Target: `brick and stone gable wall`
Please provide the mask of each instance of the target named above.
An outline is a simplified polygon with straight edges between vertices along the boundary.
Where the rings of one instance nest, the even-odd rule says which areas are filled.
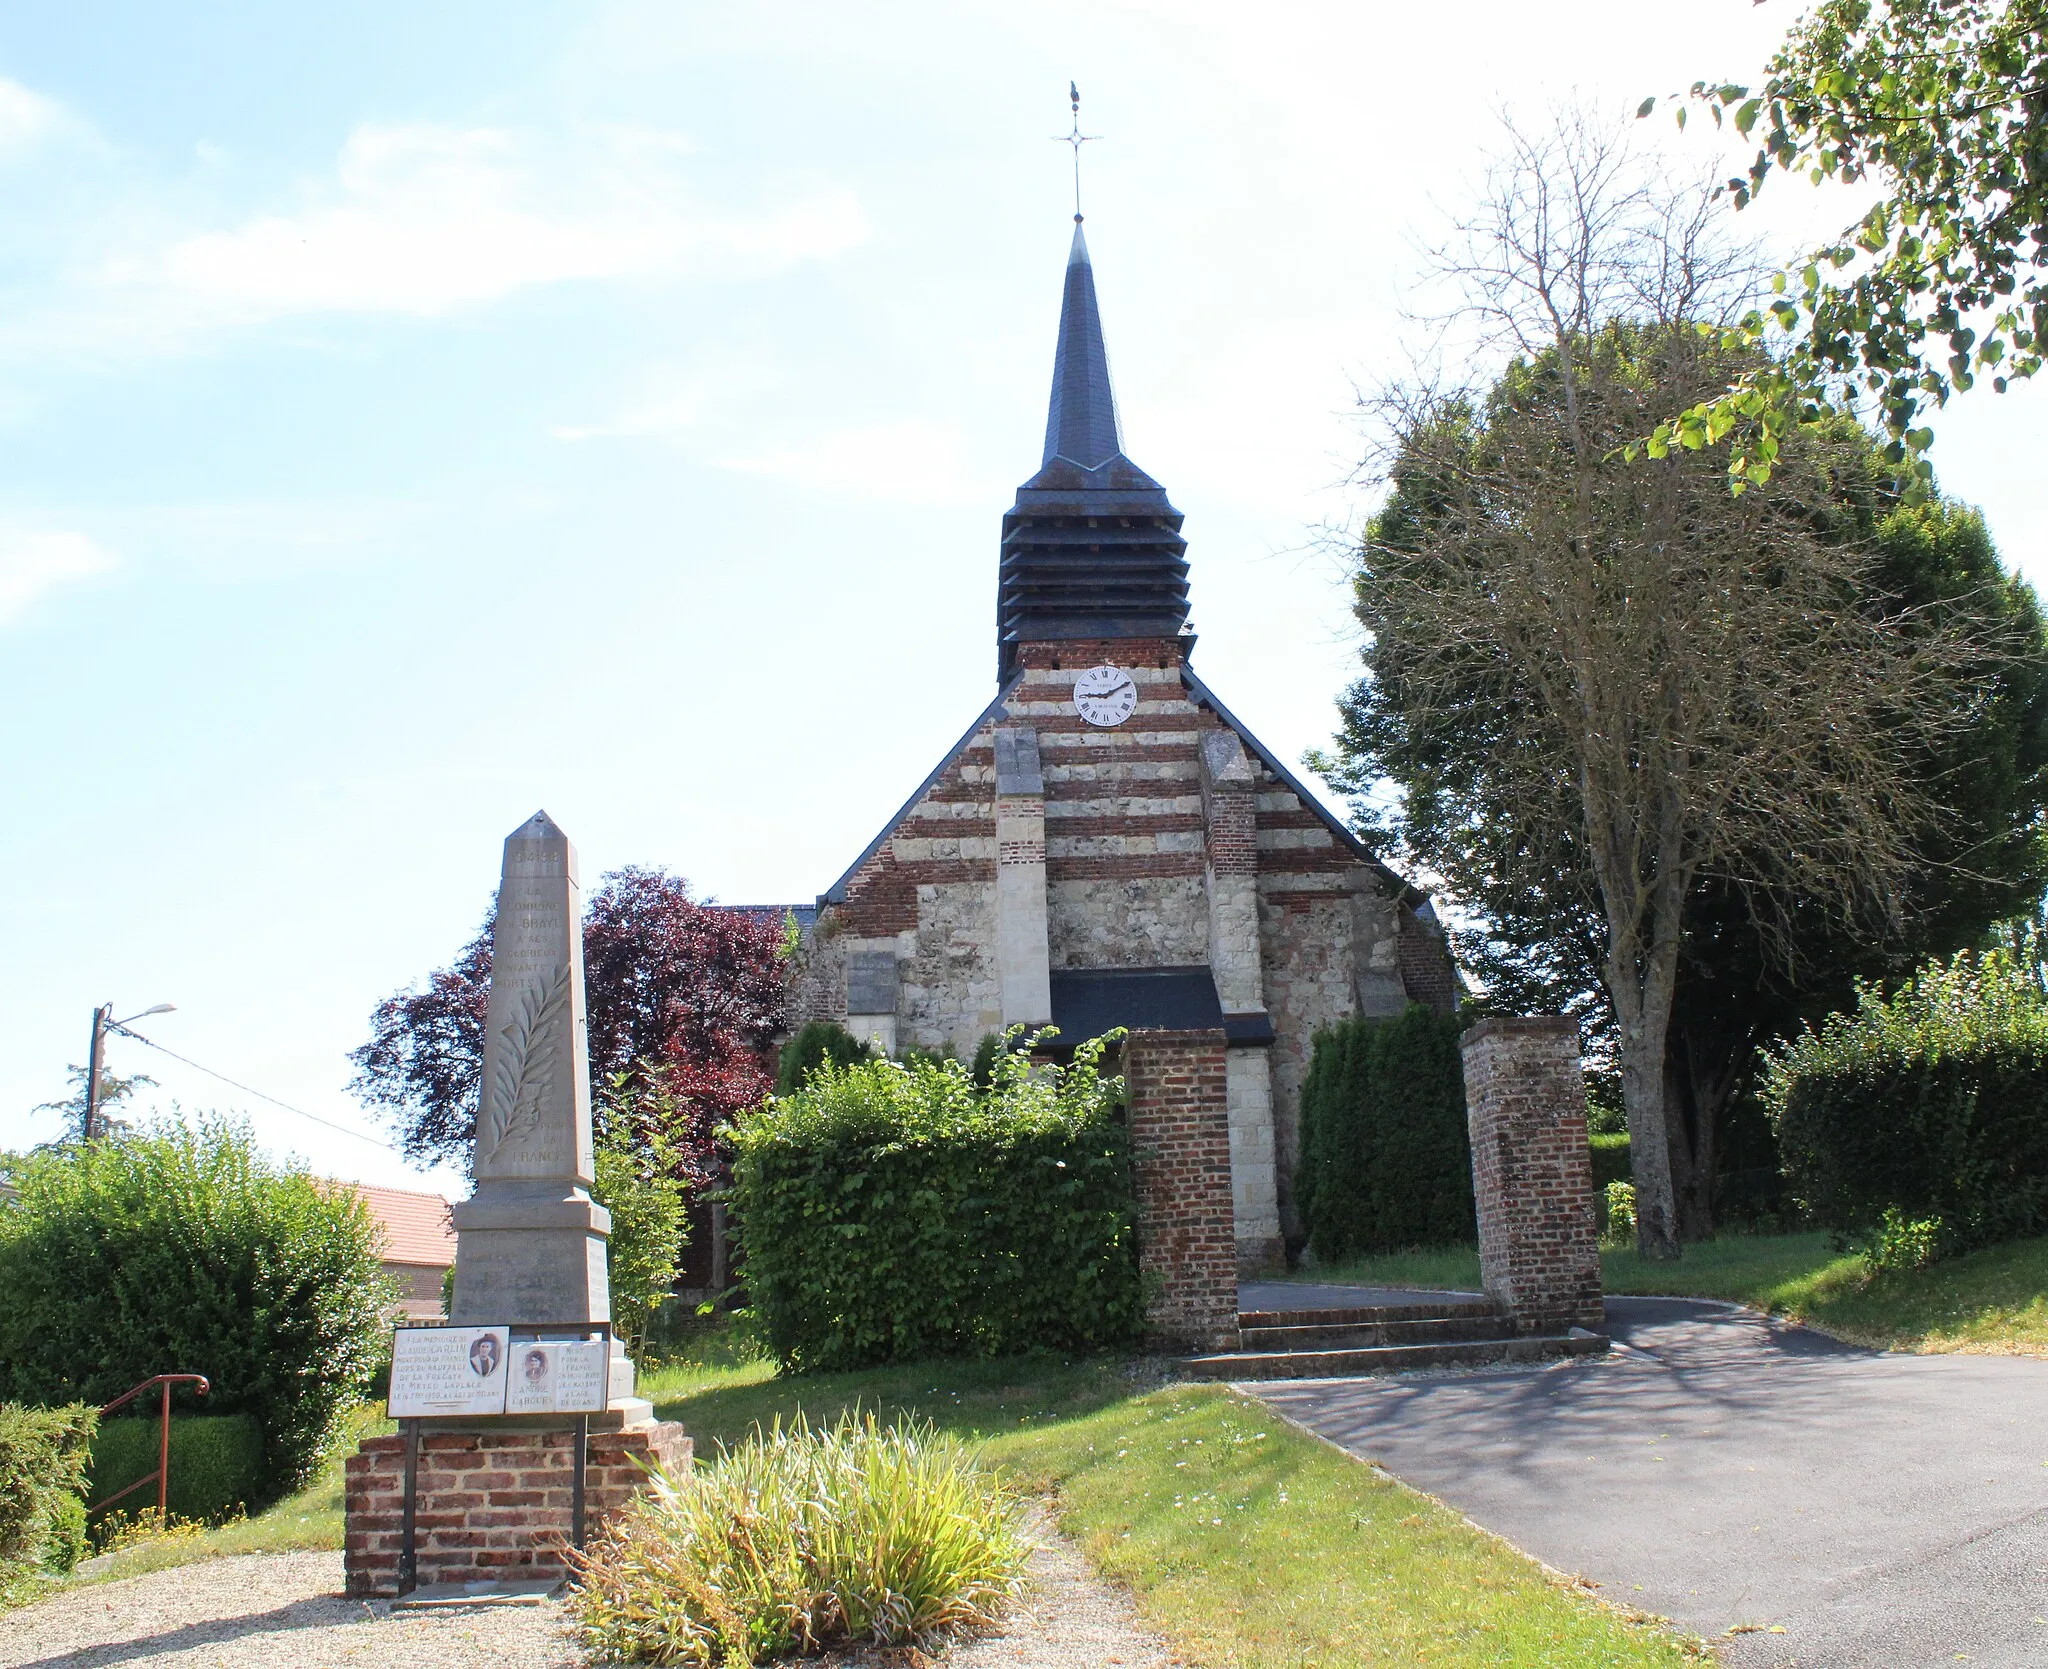
[[[856,954],[885,952],[897,958],[899,986],[894,1042],[970,1054],[982,1033],[1000,1029],[1001,1015],[994,956],[996,848],[994,742],[995,718],[981,726],[848,881],[844,901],[825,908],[811,937],[809,961],[795,1001],[801,1018],[847,1018],[847,963]]]
[[[970,1054],[983,1033],[1000,1029],[1003,1001],[997,963],[995,729],[1027,726],[1035,735],[1042,779],[1047,940],[1050,969],[1200,966],[1213,962],[1207,873],[1251,876],[1255,885],[1263,998],[1277,1036],[1271,1055],[1274,1132],[1283,1216],[1289,1229],[1300,1090],[1315,1032],[1357,1013],[1395,1013],[1411,997],[1448,1004],[1456,988],[1439,936],[1396,903],[1384,877],[1251,751],[1252,783],[1205,807],[1202,741],[1228,727],[1183,679],[1182,645],[1175,639],[1113,639],[1023,644],[1018,684],[849,880],[846,899],[821,916],[797,1006],[803,1018],[845,1016],[848,959],[889,952],[901,971],[893,1042]],[[1135,712],[1116,728],[1088,726],[1073,709],[1072,685],[1079,672],[1102,663],[1123,667],[1139,686]]]
[[[1022,682],[1007,705],[1011,720],[1036,730],[1045,782],[1049,938],[1052,968],[1200,965],[1208,961],[1205,834],[1199,745],[1202,732],[1219,728],[1217,718],[1191,702],[1181,675],[1181,647],[1171,639],[1124,639],[1024,645]],[[1136,709],[1122,725],[1104,729],[1086,724],[1073,709],[1072,686],[1079,671],[1109,663],[1130,672],[1139,689]]]

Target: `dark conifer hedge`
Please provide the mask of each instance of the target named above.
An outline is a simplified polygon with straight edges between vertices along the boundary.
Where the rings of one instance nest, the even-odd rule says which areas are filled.
[[[1315,1255],[1323,1261],[1408,1247],[1472,1242],[1476,1231],[1457,1018],[1416,1003],[1389,1019],[1358,1017],[1318,1034],[1302,1096],[1301,1157],[1296,1179],[1296,1204]]]

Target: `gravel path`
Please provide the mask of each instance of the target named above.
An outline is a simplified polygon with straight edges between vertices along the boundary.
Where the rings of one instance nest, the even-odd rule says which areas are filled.
[[[223,1558],[84,1588],[9,1614],[0,1623],[0,1669],[340,1669],[577,1669],[585,1660],[566,1634],[562,1604],[392,1612],[386,1604],[342,1599],[340,1554],[321,1552]],[[933,1657],[913,1651],[863,1652],[825,1660],[840,1669],[1090,1669],[1166,1669],[1171,1660],[1164,1642],[1140,1629],[1129,1596],[1095,1578],[1078,1552],[1039,1514],[1033,1520],[1032,1590],[1003,1634],[957,1643]]]
[[[552,1605],[461,1612],[390,1612],[386,1606],[341,1598],[342,1570],[339,1552],[243,1555],[159,1571],[66,1593],[9,1615],[0,1626],[0,1669],[281,1669],[325,1669],[360,1664],[366,1669],[472,1669],[517,1665],[521,1669],[570,1669],[582,1661],[562,1632],[560,1609]]]

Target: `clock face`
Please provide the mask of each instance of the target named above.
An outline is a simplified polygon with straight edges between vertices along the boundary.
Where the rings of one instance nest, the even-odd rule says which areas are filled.
[[[1087,723],[1100,727],[1111,727],[1121,724],[1134,712],[1138,697],[1135,681],[1131,674],[1116,666],[1102,665],[1080,673],[1074,684],[1074,705],[1077,712]]]

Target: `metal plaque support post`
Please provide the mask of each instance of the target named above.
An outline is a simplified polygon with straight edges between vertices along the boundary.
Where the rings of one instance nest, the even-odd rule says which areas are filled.
[[[398,1596],[402,1597],[414,1591],[417,1585],[416,1513],[419,1457],[421,1445],[421,1421],[415,1418],[402,1421],[405,1441],[402,1512],[402,1532],[397,1579]]]
[[[585,1480],[589,1435],[589,1415],[585,1413],[577,1416],[572,1482],[572,1541],[575,1548],[581,1551],[585,1542]]]

